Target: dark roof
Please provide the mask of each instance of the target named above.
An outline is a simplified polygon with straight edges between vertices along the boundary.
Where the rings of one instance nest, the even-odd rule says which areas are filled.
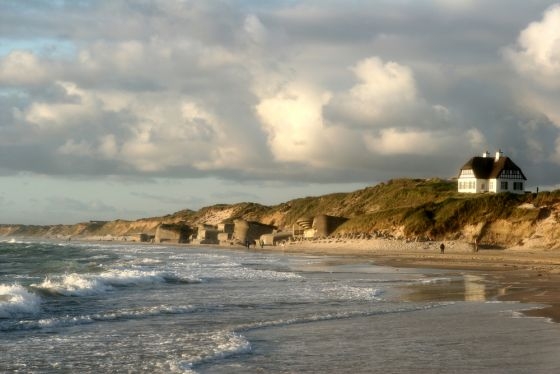
[[[460,170],[473,170],[474,176],[478,179],[491,179],[498,178],[503,170],[519,171],[524,180],[527,180],[521,169],[508,157],[501,157],[497,160],[493,157],[485,157],[477,156],[471,158]]]

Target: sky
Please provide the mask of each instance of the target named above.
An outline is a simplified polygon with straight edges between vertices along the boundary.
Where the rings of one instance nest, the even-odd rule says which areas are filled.
[[[500,149],[523,169],[529,189],[553,189],[560,183],[560,2],[537,0],[269,0],[121,0],[94,1],[84,0],[0,0],[0,223],[61,224],[93,220],[138,219],[216,204],[249,201],[271,206],[298,197],[352,191],[395,178],[453,178],[469,157]]]

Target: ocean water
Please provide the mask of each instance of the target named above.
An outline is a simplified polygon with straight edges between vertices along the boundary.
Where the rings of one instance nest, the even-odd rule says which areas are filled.
[[[173,247],[120,244],[65,243],[0,240],[0,372],[15,373],[429,373],[550,373],[560,371],[560,326],[544,319],[523,317],[519,311],[528,305],[496,302],[489,297],[483,277],[458,272],[399,269],[377,266],[367,260],[261,253],[206,247]]]

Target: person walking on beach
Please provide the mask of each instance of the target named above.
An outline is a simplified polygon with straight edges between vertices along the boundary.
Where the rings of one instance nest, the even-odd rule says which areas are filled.
[[[445,247],[444,243],[441,243],[440,248],[440,254],[444,254]]]

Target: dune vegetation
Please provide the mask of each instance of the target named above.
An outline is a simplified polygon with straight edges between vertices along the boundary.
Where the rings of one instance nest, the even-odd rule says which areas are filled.
[[[298,219],[323,214],[349,218],[333,235],[380,235],[408,240],[453,239],[475,240],[501,246],[522,245],[529,241],[548,247],[560,247],[560,239],[556,233],[560,219],[560,191],[520,194],[461,194],[457,192],[456,182],[435,178],[431,179],[396,179],[349,193],[336,193],[319,196],[310,196],[296,199],[272,206],[248,202],[214,205],[195,210],[185,209],[165,216],[145,218],[134,221],[117,220],[106,222],[91,222],[72,225],[40,226],[0,225],[0,235],[60,235],[86,236],[97,235],[128,235],[141,232],[153,233],[160,223],[173,223],[194,226],[201,224],[214,224],[230,222],[239,218],[274,225],[280,229],[291,229]]]

